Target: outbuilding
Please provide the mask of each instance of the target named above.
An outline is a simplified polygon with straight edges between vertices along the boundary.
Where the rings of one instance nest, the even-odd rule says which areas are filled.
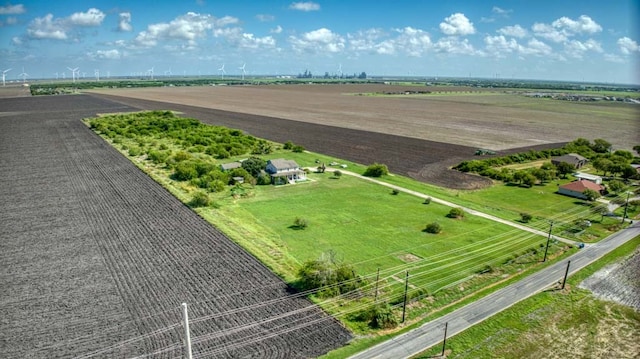
[[[599,184],[586,180],[577,180],[564,185],[559,187],[558,193],[561,194],[581,199],[588,199],[584,192],[589,189],[597,192],[603,195],[605,187]]]

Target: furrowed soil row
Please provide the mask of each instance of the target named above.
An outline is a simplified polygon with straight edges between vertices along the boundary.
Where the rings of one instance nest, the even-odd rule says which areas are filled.
[[[344,344],[351,336],[334,320],[315,307],[308,316],[293,311],[311,305],[306,299],[288,297],[286,285],[266,268],[155,183],[79,121],[81,117],[58,103],[53,105],[45,98],[43,102],[56,108],[58,118],[52,119],[50,128],[43,130],[41,123],[31,120],[32,114],[18,117],[22,124],[16,127],[0,119],[1,130],[13,129],[12,138],[32,136],[42,155],[39,164],[53,169],[51,176],[66,184],[77,218],[73,225],[64,220],[55,226],[71,232],[76,225],[85,228],[68,242],[81,256],[86,249],[94,251],[89,264],[100,269],[85,286],[95,288],[98,292],[80,292],[78,309],[89,310],[72,317],[52,313],[51,320],[35,320],[24,326],[18,336],[27,339],[26,345],[10,344],[8,357],[24,357],[30,340],[43,340],[39,337],[23,336],[34,323],[49,333],[56,322],[60,325],[40,350],[30,350],[28,357],[53,358],[85,355],[99,357],[128,357],[153,353],[154,358],[173,358],[182,354],[179,302],[189,302],[191,320],[211,316],[192,325],[192,338],[198,341],[194,348],[195,355],[212,351],[215,357],[230,358],[245,356],[272,358],[313,357]],[[26,172],[34,179],[25,186],[16,186],[10,191],[0,191],[1,196],[23,203],[33,199],[19,197],[33,188],[46,199],[52,191],[40,187],[48,184],[49,178],[36,180],[42,167],[14,167],[22,161],[29,161],[35,154],[29,144],[20,145],[14,158],[11,147],[2,143],[0,149],[13,161],[0,160],[0,168],[12,169],[17,177]],[[83,96],[65,98],[81,102],[83,110],[100,107],[100,112],[110,112],[106,101]],[[17,325],[18,309],[4,308],[3,333]],[[35,233],[22,223],[24,216],[13,216],[3,210],[2,218],[24,228],[25,234]],[[68,285],[77,278],[63,270],[69,266],[61,262],[60,284]],[[92,298],[99,292],[98,300],[107,299],[102,305],[83,308],[84,297]],[[2,272],[3,285],[16,286],[15,272]],[[17,241],[2,258],[30,250],[36,242],[21,251],[14,246],[24,242]],[[226,313],[231,310],[266,303],[271,304],[236,313]],[[54,234],[47,242],[55,245],[65,239]],[[24,107],[35,108],[39,99],[29,99]],[[46,266],[51,257],[33,257],[33,262],[46,260],[41,265]],[[34,215],[32,224],[41,228],[40,215]],[[61,252],[55,254],[73,262],[74,257]],[[3,245],[13,231],[2,235]],[[3,344],[12,342],[2,334]],[[44,302],[48,296],[42,296],[36,304]],[[25,215],[33,206],[24,206]],[[33,276],[38,276],[42,270],[35,270]],[[44,242],[37,241],[42,251]],[[302,319],[305,326],[296,326]],[[40,117],[52,115],[40,113]]]

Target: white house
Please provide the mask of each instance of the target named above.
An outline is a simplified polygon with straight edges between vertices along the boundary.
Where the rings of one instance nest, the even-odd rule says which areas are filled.
[[[605,188],[604,186],[585,180],[578,180],[564,185],[559,187],[558,192],[560,194],[582,199],[587,199],[587,196],[583,194],[587,189],[595,191],[601,194],[604,192]]]
[[[578,172],[573,174],[573,176],[577,178],[579,180],[585,180],[598,184],[602,184],[602,177],[595,175],[584,173]]]
[[[306,180],[306,174],[302,168],[293,160],[277,159],[267,161],[266,171],[270,176],[273,184],[295,183],[297,181]]]

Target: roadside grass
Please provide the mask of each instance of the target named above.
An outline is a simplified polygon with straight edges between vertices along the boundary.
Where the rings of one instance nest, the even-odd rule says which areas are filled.
[[[590,357],[596,353],[613,357],[633,357],[634,353],[626,350],[633,346],[637,349],[640,330],[640,314],[629,307],[596,299],[590,291],[578,288],[579,283],[606,265],[616,262],[632,254],[640,245],[640,237],[637,237],[567,279],[567,290],[561,291],[550,290],[535,295],[513,306],[451,338],[447,338],[446,354],[448,358],[530,358],[553,357]],[[442,346],[437,345],[415,357],[423,359],[437,357],[441,354]]]

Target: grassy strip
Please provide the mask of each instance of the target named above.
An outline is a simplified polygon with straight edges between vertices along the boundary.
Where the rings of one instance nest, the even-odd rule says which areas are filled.
[[[608,326],[613,322],[619,323],[616,329],[621,337],[636,336],[640,331],[640,314],[628,307],[595,299],[589,291],[577,288],[579,283],[606,265],[616,262],[628,256],[636,250],[640,244],[640,236],[630,241],[569,278],[567,282],[569,290],[542,292],[519,303],[483,322],[447,340],[447,357],[464,358],[482,358],[513,357],[524,358],[557,356],[571,352],[578,356],[582,352],[587,357],[598,347],[601,352],[603,346],[607,348],[620,345],[620,338],[609,344],[602,344],[602,329],[600,325]],[[431,358],[441,353],[441,348],[433,347],[415,358]],[[557,334],[552,338],[545,334],[550,332]],[[569,340],[562,340],[562,334],[569,336]],[[574,352],[566,350],[573,347]]]

